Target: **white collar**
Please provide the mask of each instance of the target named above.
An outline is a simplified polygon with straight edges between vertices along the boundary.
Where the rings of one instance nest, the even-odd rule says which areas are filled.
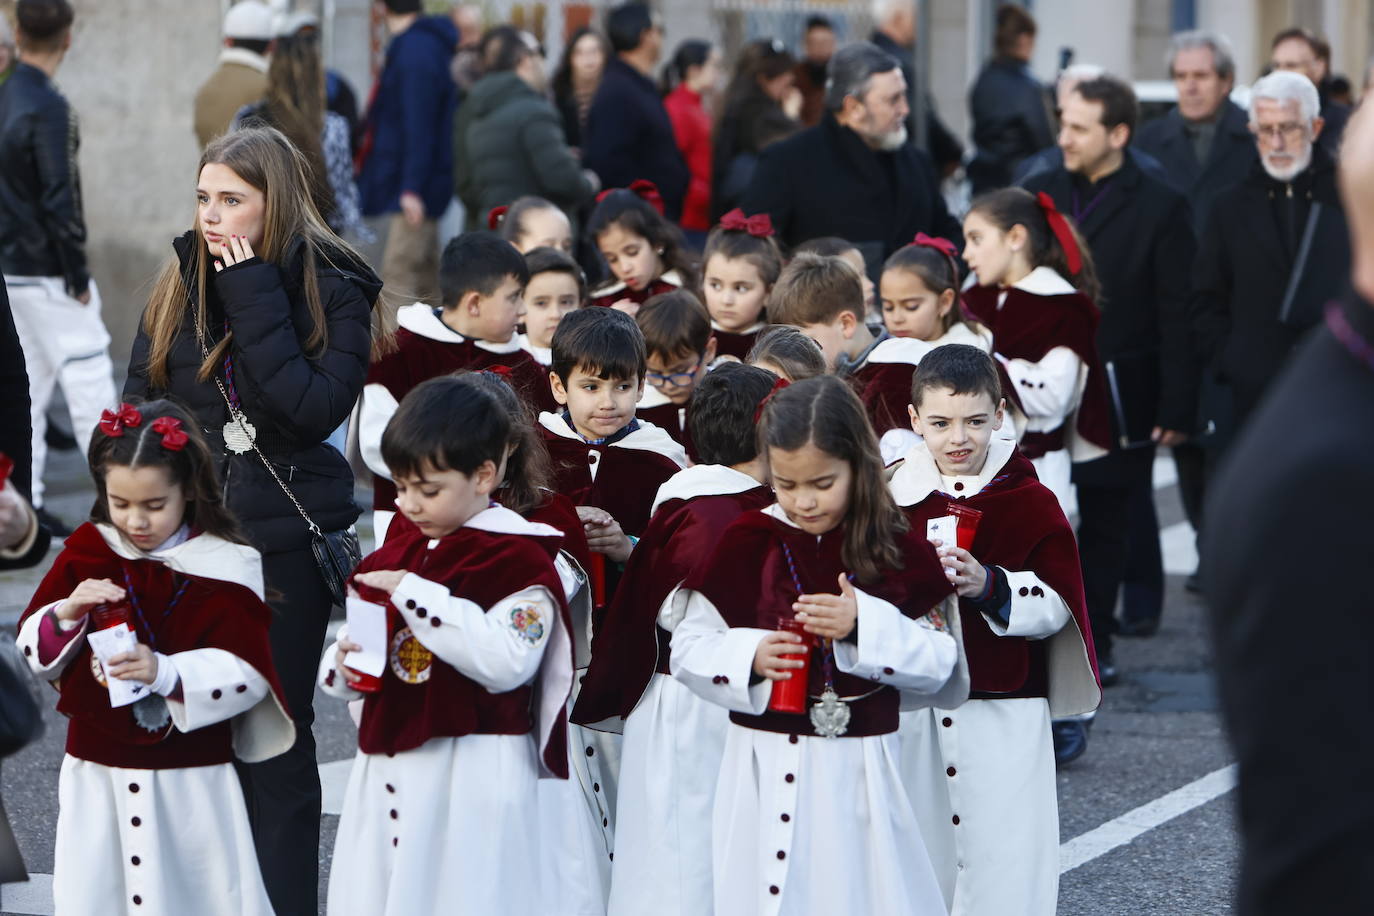
[[[443,322],[427,304],[418,302],[397,309],[397,321],[399,326],[422,337],[446,343],[462,343],[470,340],[476,347],[498,354],[510,354],[523,349],[520,335],[512,335],[512,339],[504,343],[497,343],[467,337],[455,331]]]
[[[1039,266],[1011,286],[1034,295],[1046,296],[1071,294],[1077,292],[1076,288],[1052,268],[1045,266]]]
[[[552,359],[552,354],[551,347],[539,347],[535,346],[531,343],[527,334],[518,334],[515,339],[519,342],[519,346],[532,356],[541,366],[547,367],[551,365]]]
[[[651,510],[651,517],[663,504],[676,499],[687,500],[701,496],[731,495],[745,492],[764,485],[752,477],[728,466],[704,464],[690,467],[678,472],[659,488]]]
[[[763,321],[756,322],[755,324],[741,331],[731,331],[726,329],[713,319],[711,323],[713,331],[720,333],[742,336],[757,333],[767,326],[767,322]]]
[[[888,337],[875,345],[870,351],[864,361],[863,365],[874,363],[883,364],[903,364],[918,365],[923,357],[936,347],[936,343],[913,338],[904,338]]]
[[[501,534],[516,534],[537,537],[563,537],[563,532],[546,524],[529,521],[517,513],[503,506],[495,505],[481,511],[464,523],[463,527]]]
[[[792,521],[781,507],[780,504],[775,502],[761,511],[770,517],[782,522],[795,529],[801,530],[799,525]]]
[[[991,340],[991,334],[981,324],[972,325],[965,321],[956,321],[947,331],[936,340],[931,342],[935,346],[958,343],[976,346],[987,351]]]
[[[687,467],[689,462],[684,448],[665,431],[654,424],[640,419],[638,429],[608,446],[656,452],[674,461],[681,468]],[[540,424],[546,429],[561,437],[588,444],[563,418],[562,413],[542,412],[539,417]]]
[[[900,507],[916,506],[934,492],[948,492],[956,481],[964,483],[965,488],[958,495],[966,497],[980,493],[1003,468],[1016,446],[1016,441],[1001,434],[1008,431],[1008,420],[1004,417],[1004,428],[995,432],[982,468],[978,474],[958,477],[944,477],[924,440],[912,446],[894,473],[889,484],[893,497]]]
[[[222,64],[235,64],[245,66],[265,74],[268,69],[268,60],[263,56],[243,48],[235,47],[228,47],[221,50],[218,61]]]
[[[682,276],[675,270],[670,270],[649,283],[650,286],[655,282],[663,282],[679,288],[683,286]],[[593,291],[592,295],[599,298],[623,291],[627,288],[625,283],[617,281],[613,284]]]
[[[158,548],[155,555],[139,551],[127,542],[117,528],[105,523],[97,523],[96,527],[109,548],[118,556],[132,560],[152,560],[162,563],[175,571],[203,578],[243,585],[253,591],[260,601],[265,597],[260,553],[250,546],[233,543],[213,535],[202,534],[187,538],[169,547],[165,544],[175,540],[175,536]]]

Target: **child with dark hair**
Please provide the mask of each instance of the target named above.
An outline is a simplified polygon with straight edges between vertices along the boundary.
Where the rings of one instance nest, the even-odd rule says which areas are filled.
[[[782,252],[774,239],[771,221],[767,214],[746,215],[738,208],[723,215],[720,222],[708,235],[703,256],[702,293],[713,324],[719,353],[743,361],[767,321],[764,312],[767,299],[782,270],[783,263]]]
[[[551,363],[552,336],[561,318],[584,305],[587,297],[586,279],[582,270],[569,255],[558,249],[550,247],[539,247],[526,252],[525,259],[530,278],[525,290],[524,333],[520,335],[521,345],[546,372]]]
[[[272,662],[261,560],[224,506],[215,462],[192,415],[171,401],[159,400],[104,412],[87,451],[97,493],[90,520],[71,534],[20,619],[18,644],[33,671],[58,689],[57,709],[67,718],[66,756],[61,767],[53,893],[58,912],[87,913],[144,906],[166,913],[272,914],[234,761],[260,762],[290,749],[296,736]]]
[[[1023,455],[1031,460],[1041,481],[1054,492],[1067,516],[1076,508],[1071,478],[1072,464],[1104,456],[1111,445],[1111,425],[1104,374],[1098,358],[1096,336],[1100,313],[1094,301],[1099,289],[1090,252],[1074,225],[1057,210],[1048,195],[1034,196],[1020,188],[1005,188],[977,197],[965,218],[965,259],[978,281],[963,296],[969,311],[993,332],[993,348]]]
[[[908,337],[926,341],[936,346],[951,343],[969,344],[991,352],[992,332],[963,312],[960,300],[962,281],[955,245],[947,239],[930,237],[920,234],[915,241],[894,252],[884,264],[880,282],[880,299],[884,326],[893,337]]]
[[[957,608],[935,549],[910,527],[887,489],[876,437],[854,392],[839,379],[823,375],[783,388],[764,407],[758,432],[759,451],[778,502],[741,516],[721,534],[709,559],[696,567],[672,601],[671,670],[673,677],[704,699],[731,711],[714,804],[712,837],[714,912],[720,916],[757,913],[775,899],[774,912],[940,913],[945,906],[897,769],[899,706],[956,705],[968,694],[957,643]]]
[[[746,364],[767,370],[790,383],[825,374],[827,370],[825,356],[816,342],[798,329],[789,325],[773,325],[762,331],[745,359]]]
[[[418,385],[402,402],[383,435],[382,454],[395,475],[400,513],[385,544],[363,560],[350,582],[360,600],[385,605],[387,661],[375,690],[366,693],[347,656],[362,649],[345,629],[321,659],[319,683],[326,693],[345,700],[363,699],[358,754],[346,792],[333,859],[328,902],[330,912],[539,912],[547,899],[547,869],[530,869],[529,852],[542,846],[536,781],[542,777],[568,778],[566,703],[573,681],[571,630],[563,586],[554,563],[563,535],[492,502],[512,438],[512,419],[486,385],[470,376],[435,378]],[[445,849],[443,867],[434,867],[435,849]]]
[[[664,217],[662,197],[651,181],[637,180],[628,188],[618,188],[602,192],[588,222],[586,233],[594,242],[614,279],[593,291],[590,305],[616,308],[633,315],[650,296],[694,285],[693,264],[680,230]]]
[[[881,326],[864,323],[859,277],[847,262],[839,258],[800,253],[786,266],[769,302],[771,320],[799,328],[822,348],[830,372],[851,381],[880,440],[882,458],[889,463],[899,457],[910,445],[906,414],[912,376],[918,363],[933,345],[921,340],[893,337]]]
[[[946,344],[924,358],[912,383],[912,428],[924,438],[900,461],[889,485],[915,531],[930,533],[960,599],[963,642],[971,681],[970,699],[956,712],[932,708],[902,714],[902,775],[948,906],[955,912],[1053,914],[1056,906],[1059,869],[1055,757],[1051,739],[1050,718],[1090,713],[1101,701],[1075,536],[1057,501],[1003,428],[1005,403],[995,361],[976,346]],[[965,509],[982,513],[969,542],[948,542],[954,514]]]
[[[862,251],[854,244],[845,239],[833,236],[810,239],[797,246],[793,251],[793,256],[804,254],[812,254],[827,257],[838,257],[845,261],[859,274],[863,293],[863,303],[870,320],[877,321],[881,316],[876,294],[877,290],[868,273],[866,261]]]
[[[549,247],[570,255],[573,249],[573,234],[571,222],[563,210],[545,198],[529,195],[518,198],[507,206],[492,208],[487,217],[488,228],[510,243],[522,254],[528,254],[536,248]]]
[[[558,413],[544,412],[539,419],[553,463],[555,488],[578,506],[592,551],[622,564],[628,559],[635,538],[645,529],[657,488],[688,463],[684,449],[661,428],[635,417],[635,405],[642,399],[646,372],[645,339],[632,318],[617,310],[587,309],[568,314],[554,334],[551,379],[552,394],[563,409]]]
[[[707,310],[693,293],[683,290],[656,295],[646,302],[635,317],[646,344],[646,390],[635,410],[640,419],[656,424],[684,447],[691,461],[698,460],[693,446],[687,417],[695,388],[705,376],[716,355],[715,337]]]
[[[523,348],[515,330],[524,311],[523,294],[530,277],[524,258],[509,244],[490,232],[463,233],[449,242],[440,261],[440,282],[444,305],[436,309],[419,302],[397,310],[396,350],[372,363],[357,410],[359,450],[365,464],[374,476],[374,528],[377,545],[385,541],[387,527],[394,515],[396,491],[381,448],[382,435],[402,398],[425,380],[467,369],[477,370],[500,367],[507,371],[516,390],[538,410],[553,406],[540,366]]]
[[[572,716],[577,723],[624,733],[618,793],[617,855],[612,865],[610,914],[662,913],[687,915],[711,912],[711,810],[727,725],[725,711],[694,696],[669,675],[669,639],[677,622],[668,599],[697,564],[707,559],[724,529],[742,514],[765,507],[773,500],[763,475],[754,428],[758,411],[778,381],[769,372],[728,362],[705,376],[697,387],[690,425],[702,462],[677,473],[658,490],[651,520],[631,557],[618,591],[595,635],[592,661]]]

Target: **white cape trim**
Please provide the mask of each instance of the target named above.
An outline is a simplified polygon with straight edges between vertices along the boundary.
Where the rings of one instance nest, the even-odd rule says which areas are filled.
[[[118,556],[132,560],[151,559],[163,563],[175,571],[194,576],[242,585],[249,588],[262,601],[265,594],[260,553],[250,546],[232,543],[213,535],[199,534],[154,555],[140,551],[127,542],[118,530],[109,524],[97,523],[96,528],[110,549]]]
[[[945,479],[925,441],[921,441],[909,450],[890,479],[890,490],[899,506],[906,507],[917,505],[935,491],[946,491]],[[1004,423],[1004,429],[997,431],[990,443],[982,469],[979,474],[954,478],[964,483],[966,488],[960,494],[967,497],[980,493],[1003,468],[1016,446],[1016,440],[1002,435],[1008,424]]]
[[[684,447],[659,427],[647,421],[639,420],[639,429],[608,446],[655,452],[668,458],[684,469],[689,463]],[[545,428],[559,436],[587,444],[583,438],[565,422],[560,413],[544,412],[539,415],[539,423]]]
[[[1012,285],[1012,287],[1035,295],[1046,296],[1071,294],[1078,291],[1072,284],[1051,268],[1046,266],[1040,266]]]
[[[900,338],[890,337],[878,343],[869,353],[863,364],[908,364],[914,366],[919,364],[922,358],[935,348],[935,343],[914,338]]]
[[[701,496],[730,495],[744,492],[765,485],[753,477],[727,466],[719,465],[695,465],[677,473],[660,487],[655,498],[650,515],[655,515],[664,503],[677,499],[687,500]]]
[[[498,343],[467,337],[455,331],[443,322],[427,304],[418,302],[397,309],[398,326],[425,338],[447,343],[463,343],[471,339],[475,346],[493,353],[502,354],[513,353],[522,350],[521,335],[514,335],[506,343]]]

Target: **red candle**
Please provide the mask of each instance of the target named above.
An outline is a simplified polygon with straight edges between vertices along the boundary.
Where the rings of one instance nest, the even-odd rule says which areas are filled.
[[[783,659],[799,660],[803,662],[803,667],[790,669],[791,677],[787,679],[774,681],[768,709],[778,712],[798,714],[805,712],[808,688],[810,660],[813,637],[804,630],[804,623],[793,617],[779,617],[777,627],[779,631],[796,633],[802,637],[803,641],[797,652],[781,655]]]
[[[382,676],[364,673],[346,665],[345,669],[356,679],[349,679],[349,686],[353,689],[363,693],[374,693],[380,690],[382,686]],[[358,597],[365,601],[381,606],[381,613],[386,614],[389,601],[389,596],[383,591],[363,585],[355,579],[350,583],[358,593]]]
[[[126,623],[132,631],[133,629],[130,601],[126,597],[116,602],[97,605],[90,613],[91,627],[95,630],[104,630]]]
[[[958,547],[968,551],[972,550],[973,541],[983,512],[958,502],[951,502],[948,507],[950,514],[955,516],[957,523],[957,529],[956,538]]]

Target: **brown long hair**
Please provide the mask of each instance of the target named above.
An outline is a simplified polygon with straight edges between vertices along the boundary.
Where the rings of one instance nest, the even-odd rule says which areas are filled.
[[[770,447],[792,452],[810,444],[827,454],[848,462],[852,470],[850,501],[846,517],[842,559],[860,582],[870,584],[880,579],[884,571],[903,569],[904,563],[897,536],[910,530],[910,524],[895,502],[887,486],[877,437],[857,396],[848,384],[834,376],[824,375],[799,381],[775,393],[764,410],[758,432],[760,456],[767,462]]]
[[[216,466],[196,420],[183,406],[168,398],[143,403],[133,398],[133,405],[142,418],[138,427],[124,427],[120,436],[110,436],[99,428],[93,433],[88,450],[88,465],[96,486],[96,497],[90,515],[92,522],[111,524],[105,480],[106,471],[112,466],[165,468],[172,482],[180,486],[187,501],[184,522],[196,530],[239,544],[249,543],[234,514],[225,506]],[[163,434],[152,428],[155,421],[163,416],[180,420],[180,431],[186,434],[187,441],[180,450],[167,449],[162,443]]]
[[[336,207],[322,147],[326,105],[325,75],[316,34],[307,33],[277,38],[270,59],[263,109],[268,124],[280,130],[304,156],[307,164],[306,176],[318,211],[327,218]]]
[[[1016,225],[1025,226],[1028,236],[1028,259],[1032,267],[1049,266],[1101,308],[1101,291],[1090,250],[1073,219],[1066,214],[1064,218],[1072,233],[1081,257],[1081,267],[1076,275],[1069,270],[1066,253],[1050,226],[1045,212],[1031,193],[1021,188],[1009,187],[988,192],[973,201],[969,213],[976,212],[1004,233],[1008,232]]]
[[[265,195],[264,232],[259,257],[282,267],[293,240],[303,239],[304,295],[313,324],[304,347],[309,357],[317,357],[328,347],[326,317],[319,293],[317,270],[321,262],[334,267],[334,256],[366,263],[356,251],[328,228],[309,194],[303,156],[280,131],[269,127],[248,127],[227,134],[212,142],[203,153],[196,171],[197,178],[207,164],[222,164]],[[185,272],[175,256],[166,264],[155,283],[141,322],[150,340],[146,375],[156,387],[168,385],[168,358],[175,339],[182,326],[188,303],[188,291],[192,290],[201,328],[206,326],[206,290],[211,264],[199,219],[195,219],[193,245]],[[373,358],[389,349],[394,316],[380,297],[372,310]],[[202,364],[196,380],[206,382],[229,349],[233,335],[230,330]]]

